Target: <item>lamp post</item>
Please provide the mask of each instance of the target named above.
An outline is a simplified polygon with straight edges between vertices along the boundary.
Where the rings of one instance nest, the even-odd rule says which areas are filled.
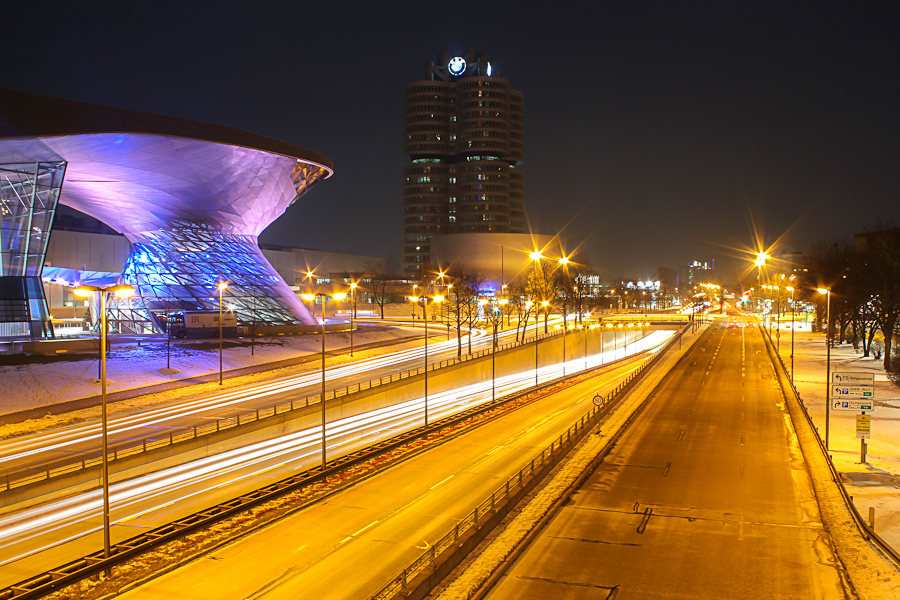
[[[790,355],[791,373],[791,381],[793,384],[794,378],[794,331],[796,327],[795,318],[795,303],[794,294],[795,288],[791,286],[786,287],[791,293],[791,351]]]
[[[538,359],[538,346],[539,334],[537,325],[536,321],[536,340],[535,344],[536,356],[536,386],[538,382],[538,371],[537,367]],[[549,301],[545,300],[541,300],[541,306],[544,311],[545,321],[545,335],[547,332],[547,306],[549,305]],[[538,314],[536,310],[536,319]]]
[[[493,325],[493,340],[491,356],[492,360],[492,403],[496,402],[495,376],[496,378],[495,361],[495,355],[498,348],[498,328],[503,320],[503,313],[501,309],[496,306],[493,306],[491,312],[491,321]],[[500,303],[505,302],[501,298]]]
[[[423,304],[423,317],[425,328],[424,359],[424,413],[425,425],[428,426],[428,332],[427,303],[429,296],[410,296],[409,299],[416,304],[420,299]],[[436,295],[431,298],[433,303],[440,303],[445,298],[441,295]]]
[[[763,267],[765,263],[771,256],[765,251],[761,251],[756,254],[756,258],[754,261],[754,265],[758,267],[758,286],[761,290],[763,287],[761,272]]]
[[[225,282],[221,282],[217,284],[220,299],[219,306],[219,318],[220,340],[220,370],[219,385],[223,385],[223,299],[224,291],[229,285]]]
[[[826,420],[825,447],[827,452],[829,446],[830,418],[830,350],[831,346],[830,339],[832,334],[830,324],[830,304],[831,288],[818,288],[817,291],[821,294],[826,295],[826,388]]]
[[[101,331],[100,353],[101,375],[101,428],[102,450],[101,473],[103,488],[103,521],[104,543],[104,557],[108,558],[110,554],[110,510],[109,487],[108,450],[108,430],[106,376],[106,294],[111,292],[121,299],[129,297],[134,294],[134,289],[129,285],[115,285],[107,287],[81,286],[74,289],[73,293],[80,297],[87,297],[96,292],[100,293]]]
[[[321,402],[322,444],[322,473],[326,468],[327,459],[326,450],[326,373],[325,369],[326,355],[326,346],[325,337],[326,333],[325,314],[324,309],[327,295],[322,293],[312,295],[313,302],[317,296],[322,296],[322,321],[321,328],[322,342],[321,365]],[[336,293],[331,296],[336,301],[340,301],[347,297],[347,293]]]
[[[350,331],[350,353],[351,359],[353,356],[354,349],[353,340],[354,327],[355,307],[355,303],[354,294],[355,290],[358,285],[357,283],[351,283],[350,286],[351,308]],[[324,318],[324,311],[323,316]]]

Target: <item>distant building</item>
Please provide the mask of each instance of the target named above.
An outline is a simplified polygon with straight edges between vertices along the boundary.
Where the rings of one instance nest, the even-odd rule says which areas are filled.
[[[117,277],[121,275],[133,250],[126,236],[111,231],[107,233],[94,233],[95,226],[91,217],[85,217],[79,230],[54,230],[47,247],[43,279],[45,295],[51,309],[68,306],[87,306],[85,301],[74,296],[71,286],[57,283],[53,277],[61,268],[68,271],[105,273]],[[262,255],[293,292],[332,290],[346,292],[351,282],[361,281],[367,264],[378,259],[370,256],[353,255],[267,244],[259,244]],[[47,268],[54,267],[56,271]]]
[[[429,258],[432,236],[461,233],[523,233],[525,224],[523,166],[524,160],[524,97],[521,93],[510,89],[510,82],[503,78],[482,52],[470,51],[460,56],[440,54],[437,61],[425,64],[425,79],[408,83],[404,89],[404,130],[403,153],[411,162],[404,167],[402,268],[404,276],[416,279],[422,276]]]
[[[684,290],[700,283],[708,282],[712,277],[712,273],[715,269],[715,259],[708,261],[691,261],[688,265],[684,266],[678,267],[676,273],[676,287]]]

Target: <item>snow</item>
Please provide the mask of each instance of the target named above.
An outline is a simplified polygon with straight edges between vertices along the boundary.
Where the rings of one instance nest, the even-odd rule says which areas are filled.
[[[900,549],[900,389],[889,381],[883,369],[882,361],[864,357],[848,343],[832,348],[831,357],[832,371],[846,371],[872,373],[875,377],[875,411],[871,415],[871,439],[867,440],[868,450],[865,464],[860,464],[860,440],[856,438],[856,412],[831,411],[829,443],[831,456],[859,512],[867,519],[870,506],[875,508],[875,532],[896,549]],[[798,332],[795,336],[794,366],[795,383],[822,437],[825,433],[826,351],[824,334]],[[790,372],[790,335],[782,332],[780,354]]]
[[[860,535],[859,531],[848,515],[844,500],[832,480],[831,472],[823,455],[819,450],[811,428],[806,425],[797,402],[790,401],[788,405],[815,492],[819,510],[847,576],[860,597],[869,600],[888,600],[900,596],[900,571],[894,563]],[[825,359],[824,335],[806,333],[796,336],[794,345],[795,375],[801,396],[809,407],[814,423],[820,431],[824,431]],[[841,427],[832,429],[831,448],[836,467],[840,473],[878,473],[877,468],[870,468],[853,460],[847,448],[852,445],[851,438],[855,441],[855,412],[836,413],[832,423]],[[837,366],[840,370],[877,372],[881,369],[880,363],[857,356],[851,347],[832,350],[832,367]],[[893,545],[889,537],[896,539],[896,529],[885,531],[876,527],[876,532]],[[898,500],[894,492],[894,499],[885,503],[887,510],[896,518]],[[885,394],[896,394],[896,389],[886,388],[876,384],[876,399]],[[787,355],[786,366],[790,369],[790,339],[780,350],[781,356]],[[853,431],[848,433],[848,423],[852,423]],[[848,486],[848,493],[854,494],[853,486]],[[821,390],[816,396],[816,388]]]
[[[0,378],[4,385],[0,399],[0,415],[100,395],[97,355],[65,355],[49,357],[31,357],[23,355],[5,355],[0,360]],[[219,372],[219,340],[201,340],[181,341],[171,345],[171,370],[167,370],[166,343],[157,341],[152,343],[132,337],[117,340],[112,335],[113,343],[107,362],[107,389],[110,393]],[[248,341],[225,340],[222,363],[226,372],[225,388],[234,387],[319,368],[318,362],[279,368],[276,364],[266,372],[228,378],[227,371],[244,367],[261,365],[321,352],[321,339],[317,334],[260,338],[256,341],[253,357]],[[91,408],[0,426],[0,439],[99,417],[99,408]],[[361,327],[354,335],[354,346],[420,336],[421,330],[379,326]],[[188,391],[176,389],[109,404],[111,415],[157,405],[182,398]],[[327,350],[349,347],[349,334],[327,334],[326,345]],[[404,346],[391,345],[387,347],[355,351],[353,360],[357,360],[396,350]],[[217,382],[190,386],[190,395],[200,395],[220,388]],[[350,361],[349,353],[327,359],[330,366]]]

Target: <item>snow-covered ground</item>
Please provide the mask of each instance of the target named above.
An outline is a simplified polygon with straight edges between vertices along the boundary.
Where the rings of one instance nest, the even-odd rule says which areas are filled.
[[[21,355],[0,355],[0,415],[99,395],[98,356],[87,354],[43,357],[28,357]],[[178,341],[171,344],[170,369],[167,369],[167,350],[165,341],[148,342],[113,336],[113,342],[107,363],[107,391],[112,392],[143,387],[175,380],[217,373],[219,368],[219,339]],[[321,338],[316,334],[259,338],[254,345],[253,354],[248,340],[224,340],[223,365],[225,371],[295,358],[306,354],[321,353]],[[353,340],[355,346],[421,335],[421,328],[374,326],[361,325]],[[349,346],[349,334],[327,334],[326,347],[330,350]],[[354,353],[356,359],[397,349],[391,348]],[[294,371],[318,368],[317,364],[293,367]],[[350,359],[341,355],[340,359],[329,359],[329,363]],[[255,375],[253,381],[259,381],[261,375]]]
[[[856,412],[831,411],[829,441],[830,453],[859,512],[867,519],[870,507],[875,507],[875,531],[896,549],[900,549],[900,389],[888,380],[880,360],[864,358],[854,350],[850,343],[832,348],[831,355],[832,371],[848,371],[873,373],[875,381],[875,409],[871,419],[871,437],[868,441],[866,464],[860,464],[860,440],[856,438]],[[795,335],[794,361],[795,383],[822,437],[825,435],[826,351],[824,334],[799,331]],[[786,366],[790,371],[791,340],[789,331],[781,331],[780,352]]]

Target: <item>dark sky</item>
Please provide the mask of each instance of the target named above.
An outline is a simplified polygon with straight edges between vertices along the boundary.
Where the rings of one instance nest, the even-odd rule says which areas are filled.
[[[782,237],[784,250],[807,250],[810,240],[852,235],[881,218],[900,222],[900,99],[897,2],[619,2],[615,3],[515,2],[219,2],[67,2],[17,3],[3,10],[3,87],[225,124],[291,142],[332,158],[337,173],[302,199],[262,235],[261,241],[368,255],[400,255],[402,86],[423,76],[423,64],[440,53],[480,49],[525,97],[526,207],[533,231],[552,234],[563,228],[570,246],[580,245],[606,276],[650,277],[663,262],[674,267],[693,259],[716,259],[724,277],[746,262],[728,259],[753,244],[753,221],[768,245]]]

